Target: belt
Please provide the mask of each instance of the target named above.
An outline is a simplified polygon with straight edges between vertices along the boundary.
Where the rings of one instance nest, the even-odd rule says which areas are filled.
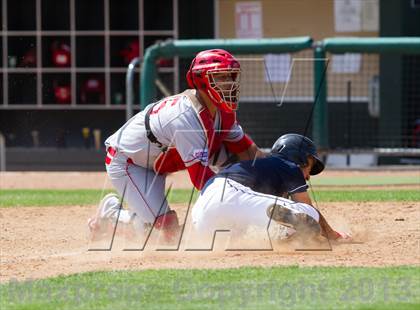
[[[115,156],[117,154],[117,150],[116,149],[112,147],[108,147],[107,149],[107,153],[105,159],[105,164],[108,165],[110,164],[112,160]],[[131,158],[127,158],[127,163],[133,164],[133,162]]]

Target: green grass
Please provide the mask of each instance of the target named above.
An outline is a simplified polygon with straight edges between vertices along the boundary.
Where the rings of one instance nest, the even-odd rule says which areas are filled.
[[[112,191],[108,190],[107,191],[95,190],[69,190],[25,189],[7,189],[0,191],[0,207],[34,206],[84,205],[93,205],[99,203],[102,197]],[[184,203],[189,201],[191,194],[191,190],[186,190],[178,189],[176,190],[172,190],[168,198],[171,203]],[[196,191],[193,197],[195,199],[197,195]]]
[[[261,268],[247,268],[210,270],[160,270],[134,271],[104,272],[88,273],[28,282],[10,282],[0,286],[0,309],[164,309],[308,309],[420,309],[420,267],[368,268],[323,267],[315,268],[283,267]]]
[[[34,190],[30,189],[9,189],[0,191],[0,206],[3,207],[30,206],[46,206],[69,205],[85,205],[92,204],[99,201],[101,199],[102,191],[96,190],[56,190],[38,189]]]
[[[93,205],[98,203],[103,195],[109,191],[103,192],[99,190],[30,190],[8,189],[0,191],[0,207],[37,206],[81,205]],[[354,202],[383,201],[420,201],[420,191],[414,190],[316,190],[310,195],[314,195],[318,202],[341,202],[345,201]],[[191,196],[191,190],[176,189],[172,191],[168,198],[170,203],[188,203]],[[193,201],[195,201],[198,192],[194,192]]]
[[[420,201],[420,191],[416,190],[317,190],[309,192],[312,198],[319,202],[372,202],[393,201],[397,202],[402,201]]]
[[[360,186],[367,185],[371,186],[388,185],[400,185],[404,184],[409,185],[420,185],[420,173],[419,176],[401,176],[396,175],[384,176],[375,176],[377,175],[358,177],[357,175],[353,176],[329,177],[320,175],[311,178],[312,185],[319,186],[319,185],[326,186]]]

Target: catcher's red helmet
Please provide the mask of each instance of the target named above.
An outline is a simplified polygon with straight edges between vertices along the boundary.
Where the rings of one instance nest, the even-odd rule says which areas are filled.
[[[204,50],[197,54],[193,60],[187,73],[187,80],[188,84],[191,88],[195,88],[204,91],[218,108],[228,112],[232,112],[236,110],[238,106],[240,82],[240,63],[228,52],[221,49]]]

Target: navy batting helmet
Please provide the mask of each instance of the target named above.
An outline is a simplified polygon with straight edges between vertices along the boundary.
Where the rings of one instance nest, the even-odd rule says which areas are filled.
[[[314,158],[315,162],[310,172],[311,175],[315,175],[318,174],[324,170],[324,164],[318,156],[315,144],[308,138],[304,136],[297,134],[284,134],[276,141],[272,147],[271,152],[273,155],[282,157],[295,163],[300,166],[308,165],[308,156],[312,156]]]

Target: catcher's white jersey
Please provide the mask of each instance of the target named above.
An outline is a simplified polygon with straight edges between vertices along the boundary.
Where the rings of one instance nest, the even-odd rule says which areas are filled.
[[[180,166],[185,168],[199,161],[206,165],[208,161],[209,147],[207,143],[207,133],[209,128],[205,126],[201,115],[203,108],[196,98],[194,90],[188,90],[178,95],[166,98],[156,104],[151,104],[132,118],[114,134],[105,141],[108,151],[106,165],[107,172],[113,185],[130,207],[130,211],[122,209],[120,219],[130,219],[134,218],[137,222],[136,226],[141,227],[143,223],[152,223],[156,217],[168,211],[168,205],[165,195],[165,171],[159,170],[159,174],[153,170],[155,162],[162,158],[162,151],[158,145],[150,142],[147,136],[145,125],[145,116],[149,109],[153,109],[150,114],[150,124],[151,130],[159,142],[177,152],[180,156],[168,156],[166,161],[170,164],[178,160],[182,161]],[[222,137],[223,141],[233,142],[240,141],[245,135],[233,116],[230,123],[226,121],[230,129]],[[119,211],[118,200],[115,204],[110,204],[108,217],[116,217]],[[207,124],[214,124],[213,132],[219,129],[224,121],[220,121],[221,114],[217,114],[215,119]],[[219,164],[227,158],[227,153],[223,152],[218,157]],[[217,147],[224,148],[223,144],[213,145],[212,152]],[[175,153],[168,151],[164,153],[172,155]],[[173,171],[179,170],[178,166]]]
[[[161,151],[158,145],[150,142],[147,137],[145,126],[145,115],[148,110],[153,108],[150,115],[150,124],[151,130],[159,142],[168,147],[175,147],[186,167],[190,166],[198,161],[205,163],[208,161],[207,155],[209,151],[207,144],[207,138],[197,111],[197,102],[194,102],[195,94],[195,90],[188,90],[180,94],[166,98],[155,104],[151,104],[142,111],[137,114],[115,133],[105,141],[106,147],[111,146],[123,153],[133,160],[134,163],[142,167],[153,168],[153,164]],[[239,141],[244,135],[242,128],[237,122],[235,122],[224,140],[232,142]],[[218,112],[214,121],[214,130],[220,130],[220,115]]]

